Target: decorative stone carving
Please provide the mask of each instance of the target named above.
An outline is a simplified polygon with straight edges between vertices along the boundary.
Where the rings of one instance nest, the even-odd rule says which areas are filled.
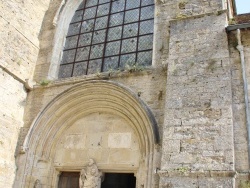
[[[42,188],[42,185],[39,179],[37,179],[34,184],[34,188]]]
[[[94,160],[92,159],[90,159],[87,167],[85,168],[87,169],[82,169],[81,172],[79,182],[79,187],[82,188],[100,188],[101,186],[101,172],[98,170],[97,165],[96,165]]]

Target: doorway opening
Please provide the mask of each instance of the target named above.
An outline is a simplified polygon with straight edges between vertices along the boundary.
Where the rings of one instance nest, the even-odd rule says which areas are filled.
[[[80,173],[78,172],[62,172],[59,178],[58,187],[59,188],[79,188],[79,181]]]
[[[101,185],[101,188],[135,188],[136,186],[136,177],[131,173],[105,173],[104,178],[104,180]]]
[[[135,188],[136,186],[136,178],[133,173],[105,173],[104,176],[103,181],[101,185],[101,188]],[[78,172],[62,172],[60,176],[58,184],[58,188],[79,188],[79,181],[80,173]]]

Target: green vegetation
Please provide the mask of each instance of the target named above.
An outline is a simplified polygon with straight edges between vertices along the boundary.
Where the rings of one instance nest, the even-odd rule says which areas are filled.
[[[46,79],[44,79],[40,81],[40,85],[43,86],[47,86],[51,81]]]

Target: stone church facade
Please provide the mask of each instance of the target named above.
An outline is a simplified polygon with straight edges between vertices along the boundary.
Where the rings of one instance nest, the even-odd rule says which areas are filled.
[[[147,188],[214,188],[249,187],[249,141],[250,117],[249,113],[250,53],[250,14],[236,15],[234,1],[228,0],[194,0],[186,1],[160,0],[156,1],[148,0],[55,0],[31,1],[2,0],[0,4],[0,76],[1,80],[0,91],[1,95],[0,102],[0,187],[30,188],[37,187],[50,188],[79,187],[78,182],[82,169],[87,169],[90,159],[94,162],[103,183],[111,176],[110,182],[115,184],[102,183],[101,187],[122,186],[111,177],[119,177],[124,181],[130,174],[133,179],[122,185],[126,187]]]

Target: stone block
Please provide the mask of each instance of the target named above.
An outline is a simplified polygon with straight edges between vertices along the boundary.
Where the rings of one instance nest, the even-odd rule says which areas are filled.
[[[131,133],[109,133],[108,140],[108,147],[111,148],[131,148]]]

